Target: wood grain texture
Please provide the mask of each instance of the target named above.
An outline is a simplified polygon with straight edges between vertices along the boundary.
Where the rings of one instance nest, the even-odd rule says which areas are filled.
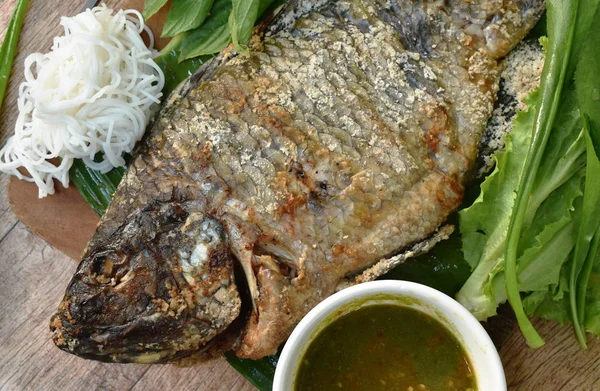
[[[540,334],[546,341],[546,345],[536,350],[529,349],[517,328],[514,329],[500,351],[507,378],[509,390],[520,391],[600,391],[600,340],[588,333],[588,350],[582,352],[574,337],[572,326],[561,326],[557,323],[538,319],[533,322]]]
[[[0,390],[209,390],[250,390],[255,389],[222,359],[192,368],[178,368],[168,365],[155,366],[107,364],[84,360],[61,351],[53,345],[48,327],[48,319],[54,311],[76,266],[72,259],[48,244],[19,222],[9,207],[6,189],[9,177],[0,173]],[[513,329],[501,351],[510,391],[589,391],[600,390],[600,342],[596,339],[590,341],[590,349],[581,352],[573,338],[570,327],[561,327],[555,323],[536,320],[535,324],[547,341],[547,345],[536,351],[529,350],[517,330]],[[31,0],[30,6],[4,111],[0,113],[0,142],[11,134],[15,116],[16,88],[21,78],[23,58],[29,53],[49,49],[52,36],[59,34],[58,21],[60,15],[72,15],[78,12],[83,2],[52,0]],[[0,0],[0,40],[3,34],[16,0]],[[110,0],[106,3],[112,7],[119,7],[123,1]]]
[[[71,186],[65,189],[59,182],[55,180],[55,194],[42,199],[38,199],[38,187],[33,183],[23,181],[11,176],[8,186],[8,201],[13,212],[27,227],[58,249],[75,260],[79,260],[99,221],[99,217],[82,198],[75,186]],[[0,223],[0,237],[3,228]]]

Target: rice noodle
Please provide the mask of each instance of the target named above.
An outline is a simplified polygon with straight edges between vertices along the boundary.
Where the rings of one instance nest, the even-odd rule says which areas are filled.
[[[148,123],[158,107],[164,82],[163,72],[153,60],[156,51],[152,50],[153,36],[136,10],[119,11],[113,16],[112,11],[103,4],[71,18],[62,17],[61,22],[65,34],[54,39],[52,50],[46,54],[36,53],[29,55],[25,61],[25,81],[20,85],[18,103],[19,114],[15,126],[15,133],[0,151],[0,170],[37,184],[40,198],[54,193],[53,177],[67,187],[69,183],[69,170],[75,158],[80,158],[90,167],[105,172],[125,164],[123,154],[132,151],[135,144],[141,138]],[[141,36],[144,31],[150,37],[150,49],[145,45]],[[94,162],[94,158],[98,152],[103,152],[103,161]],[[26,168],[30,176],[26,176],[19,172],[18,167]],[[60,164],[56,165],[47,160],[60,157]]]

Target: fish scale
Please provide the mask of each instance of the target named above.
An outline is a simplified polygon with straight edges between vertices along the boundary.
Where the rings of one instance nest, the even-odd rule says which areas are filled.
[[[324,125],[319,128],[319,132],[322,144],[328,145],[334,142],[343,146],[345,154],[351,157],[355,157],[355,160],[361,160],[361,155],[355,147],[355,144],[359,144],[364,143],[370,134],[360,134],[350,133],[345,136],[347,137],[340,137],[336,134],[331,134],[337,130],[343,131],[345,126],[335,127],[336,121],[339,126],[340,123],[339,116],[337,121],[327,120],[327,118],[323,118],[326,122],[321,121],[320,117],[311,115],[313,119],[313,123],[317,120]],[[349,111],[356,113],[361,113],[360,106],[356,105],[350,108],[338,97],[334,96],[331,98],[336,100],[332,105],[339,111],[341,107],[349,108]],[[294,115],[298,117],[297,120],[302,122],[302,116],[306,117],[305,110],[298,110]],[[348,95],[345,90],[340,90],[341,96],[346,97]],[[289,79],[291,75],[288,73],[284,73],[281,77]],[[319,95],[313,99],[315,100],[319,100]],[[367,129],[365,126],[359,129]],[[397,161],[401,161],[399,158]]]
[[[192,77],[169,98],[144,141],[90,243],[52,323],[55,343],[62,349],[93,359],[122,362],[159,362],[208,358],[230,348],[240,357],[257,358],[274,353],[300,319],[321,300],[346,286],[374,279],[408,257],[424,252],[449,234],[449,227],[438,228],[462,200],[463,188],[474,166],[478,142],[494,102],[498,78],[498,61],[532,28],[543,9],[543,1],[478,1],[468,2],[354,0],[320,1],[295,0],[287,5],[273,23],[252,39],[248,55],[237,55],[229,48]],[[115,302],[129,311],[126,320],[111,312]],[[136,278],[125,279],[110,267],[115,264]],[[173,216],[163,222],[162,210]]]

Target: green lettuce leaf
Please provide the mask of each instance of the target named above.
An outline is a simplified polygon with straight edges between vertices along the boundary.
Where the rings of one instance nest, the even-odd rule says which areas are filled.
[[[587,0],[548,0],[547,7],[548,38],[546,49],[546,58],[541,78],[540,99],[536,109],[536,118],[532,128],[533,134],[517,189],[507,234],[504,265],[507,296],[522,333],[530,347],[536,348],[542,346],[544,342],[531,323],[525,312],[519,287],[518,264],[518,254],[523,233],[530,222],[527,217],[535,214],[531,209],[531,203],[537,182],[538,172],[544,165],[543,160],[550,136],[557,137],[555,125],[565,87],[572,78],[573,65],[573,42],[585,38],[578,35],[578,25],[584,21],[579,19],[581,9],[589,4]]]
[[[580,220],[578,226],[578,233],[576,238],[569,283],[569,295],[572,319],[576,336],[582,347],[586,347],[585,329],[583,325],[585,308],[585,301],[590,274],[597,254],[600,236],[600,161],[597,156],[589,132],[589,121],[586,120],[585,132],[586,140],[587,162],[584,194]]]
[[[582,177],[584,173],[585,151],[576,96],[574,88],[566,88],[557,117],[554,135],[549,140],[525,216],[525,223],[517,255],[518,288],[524,292],[540,291],[529,299],[528,308],[533,308],[531,302],[540,303],[550,287],[558,285],[563,265],[567,261],[575,241],[574,203],[582,194]],[[496,154],[496,167],[481,185],[481,193],[473,204],[459,212],[463,254],[474,270],[457,295],[457,299],[479,319],[484,320],[496,314],[496,308],[507,299],[506,284],[504,272],[504,255],[510,214],[514,205],[516,189],[522,173],[525,157],[529,150],[536,107],[539,102],[539,94],[535,92],[527,99],[528,109],[516,115],[511,134],[507,136],[506,151]]]
[[[570,286],[569,294],[571,314],[575,333],[579,343],[583,348],[587,347],[585,332],[586,300],[591,275],[597,256],[600,245],[600,160],[597,155],[600,150],[600,112],[598,108],[600,101],[600,80],[597,75],[600,70],[600,61],[596,47],[600,37],[600,11],[596,10],[591,28],[586,33],[585,39],[577,65],[575,76],[575,82],[579,106],[584,121],[587,163],[584,195],[580,222],[573,257],[569,282]]]
[[[585,347],[584,330],[600,333],[600,177],[600,126],[600,77],[600,52],[595,48],[600,39],[599,0],[570,2],[554,0],[550,2],[549,23],[550,38],[546,42],[548,60],[561,65],[560,74],[554,66],[554,77],[561,77],[565,84],[559,89],[546,87],[544,97],[536,95],[530,97],[528,110],[517,115],[505,152],[498,154],[496,169],[481,185],[481,194],[474,204],[460,212],[460,227],[465,258],[475,270],[457,295],[457,299],[482,320],[494,314],[497,306],[509,297],[515,311],[520,310],[519,322],[531,346],[539,346],[543,343],[525,316],[539,316],[564,323],[573,322],[579,342]],[[515,203],[515,197],[523,183],[527,184],[527,195]],[[509,223],[507,215],[514,214],[518,203],[520,211],[518,219]],[[543,128],[544,140],[541,144],[540,134],[534,132],[537,142],[532,137],[531,130]],[[547,120],[540,120],[545,98],[547,106]],[[528,165],[533,150],[537,154],[534,166]],[[568,37],[569,42],[557,41],[559,36]],[[544,84],[550,79],[549,73],[545,72]],[[557,50],[565,45],[570,45],[569,50]],[[509,265],[512,276],[507,284]]]
[[[589,283],[586,300],[586,309],[584,323],[586,330],[600,336],[600,256],[597,254],[594,266],[589,278]]]
[[[481,193],[472,205],[459,212],[460,228],[463,244],[462,248],[466,260],[474,270],[469,278],[457,295],[457,300],[479,319],[484,320],[496,314],[496,309],[500,302],[504,301],[506,297],[495,297],[492,284],[498,273],[503,270],[507,230],[515,194],[531,138],[530,130],[533,124],[535,112],[532,107],[537,101],[539,95],[535,92],[526,100],[529,108],[516,116],[511,134],[507,135],[505,151],[497,153],[495,157],[496,165],[494,170],[481,185]]]
[[[525,242],[522,246],[524,250],[518,259],[519,290],[524,292],[537,291],[545,291],[548,286],[558,284],[562,267],[572,250],[575,242],[576,227],[574,218],[575,208],[574,203],[582,194],[581,184],[584,171],[582,168],[577,174],[572,176],[565,184],[552,193],[537,211],[533,224],[527,229],[526,233],[540,231],[529,243]]]

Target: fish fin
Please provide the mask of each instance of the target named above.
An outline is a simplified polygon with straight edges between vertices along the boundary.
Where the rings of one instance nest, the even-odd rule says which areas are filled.
[[[227,234],[231,251],[237,259],[239,264],[243,270],[246,280],[252,303],[253,312],[257,311],[256,301],[259,295],[259,290],[258,285],[254,271],[252,267],[253,251],[254,244],[257,234],[241,220],[232,216],[224,216],[223,221]]]
[[[242,334],[240,343],[235,350],[236,355],[241,358],[258,359],[268,355],[275,354],[278,346],[289,336],[295,324],[294,319],[298,319],[301,313],[293,310],[290,295],[298,291],[294,289],[293,285],[289,285],[285,277],[281,272],[275,259],[269,255],[254,255],[253,262],[256,269],[256,279],[260,287],[260,293],[256,300],[256,309],[250,316]]]
[[[455,228],[453,225],[444,225],[438,229],[435,233],[426,239],[413,245],[407,250],[392,257],[381,260],[358,275],[350,279],[345,279],[340,282],[335,290],[338,291],[356,284],[366,282],[372,281],[385,274],[400,264],[405,262],[407,259],[415,257],[428,252],[439,242],[447,239],[451,235]]]

